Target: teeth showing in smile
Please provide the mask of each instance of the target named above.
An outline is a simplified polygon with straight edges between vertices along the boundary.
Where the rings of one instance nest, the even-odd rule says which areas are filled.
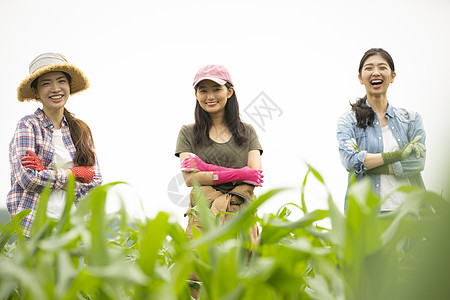
[[[214,105],[218,103],[219,102],[216,101],[212,102],[206,102],[207,105]]]
[[[62,98],[62,95],[57,95],[59,96],[51,96],[50,98],[54,100],[58,100]]]
[[[371,84],[374,85],[379,85],[383,83],[383,81],[381,80],[375,80],[371,81]]]

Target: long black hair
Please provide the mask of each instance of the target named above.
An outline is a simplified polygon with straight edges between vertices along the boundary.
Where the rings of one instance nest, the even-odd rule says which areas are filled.
[[[249,140],[245,135],[245,127],[241,121],[239,111],[239,107],[235,91],[233,89],[233,94],[228,100],[225,106],[225,122],[233,137],[237,144],[241,145]],[[199,105],[198,101],[196,101],[195,114],[195,124],[193,128],[194,132],[195,143],[201,145],[211,145],[212,141],[209,136],[209,133],[212,125],[212,121],[208,113]],[[232,86],[228,81],[225,85],[229,91]],[[197,89],[198,85],[194,88]]]
[[[355,113],[356,118],[357,122],[357,126],[364,129],[368,126],[373,126],[373,122],[375,117],[375,113],[373,109],[366,105],[367,94],[362,98],[358,98],[354,104],[350,104],[352,108],[351,108]],[[395,71],[395,68],[393,60],[389,53],[381,48],[372,48],[366,51],[361,59],[358,70],[358,74],[360,75],[364,64],[367,59],[372,56],[376,55],[380,55],[384,59],[385,59],[391,69],[392,73]]]

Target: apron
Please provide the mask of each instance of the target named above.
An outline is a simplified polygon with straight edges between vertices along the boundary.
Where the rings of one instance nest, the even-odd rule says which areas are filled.
[[[236,214],[240,209],[244,207],[245,203],[252,201],[254,194],[253,195],[254,186],[252,185],[243,183],[236,186],[230,191],[226,193],[224,193],[215,189],[211,186],[201,186],[198,188],[193,188],[190,195],[190,203],[188,209],[188,213],[196,204],[195,196],[199,188],[209,203],[211,211],[216,215],[220,212],[226,212]],[[186,230],[187,235],[191,240],[193,239],[192,232],[193,225],[202,232],[201,226],[199,220],[190,213],[188,223]],[[258,241],[259,230],[256,224],[250,228],[250,239],[252,244],[256,245]],[[220,216],[220,224],[233,217],[232,215],[222,214]]]

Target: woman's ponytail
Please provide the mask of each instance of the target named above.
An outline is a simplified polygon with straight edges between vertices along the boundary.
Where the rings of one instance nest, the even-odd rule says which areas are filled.
[[[364,129],[368,126],[373,126],[374,119],[375,117],[375,113],[373,109],[367,105],[366,106],[367,95],[366,95],[362,98],[360,98],[353,104],[350,103],[352,111],[355,111],[356,121],[357,119],[357,124],[356,126]]]
[[[69,112],[65,107],[64,110],[64,115],[68,124],[72,140],[74,144],[76,151],[74,162],[76,166],[95,166],[95,153],[93,150],[94,144],[91,131],[89,127],[86,123],[79,119],[75,118],[73,114]]]

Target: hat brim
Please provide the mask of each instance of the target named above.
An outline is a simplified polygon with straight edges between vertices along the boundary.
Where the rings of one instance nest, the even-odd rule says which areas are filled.
[[[32,82],[37,78],[42,75],[49,72],[53,72],[57,71],[64,72],[70,75],[71,79],[70,88],[70,95],[86,90],[89,86],[88,80],[81,70],[75,66],[70,64],[55,64],[42,67],[38,69],[23,80],[19,86],[17,90],[18,100],[22,102],[24,101],[37,100],[36,95],[34,91],[31,86]]]
[[[225,80],[213,77],[202,77],[193,83],[194,89],[201,81],[206,80],[210,80],[217,83],[217,84],[222,85],[224,85],[228,82]]]

